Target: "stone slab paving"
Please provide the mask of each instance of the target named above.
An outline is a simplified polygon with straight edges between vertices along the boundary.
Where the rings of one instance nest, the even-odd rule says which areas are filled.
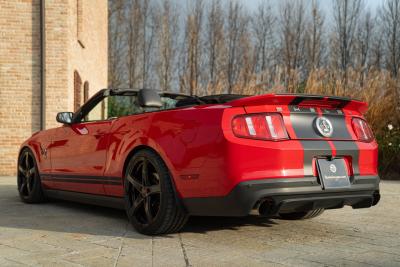
[[[192,217],[182,233],[160,237],[149,237],[137,234],[127,222],[124,212],[100,207],[58,201],[37,205],[23,204],[18,197],[14,177],[0,177],[0,266],[196,266],[400,266],[400,182],[385,181],[381,183],[382,199],[378,206],[368,209],[354,210],[347,208],[325,212],[322,216],[308,221],[295,221],[271,220],[256,217],[240,218],[214,218]]]

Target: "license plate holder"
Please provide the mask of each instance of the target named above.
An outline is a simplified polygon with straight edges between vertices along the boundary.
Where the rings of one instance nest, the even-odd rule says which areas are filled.
[[[342,158],[337,158],[330,160],[326,158],[317,159],[317,165],[319,176],[321,180],[322,185],[324,189],[332,189],[349,188],[351,185],[345,160]]]

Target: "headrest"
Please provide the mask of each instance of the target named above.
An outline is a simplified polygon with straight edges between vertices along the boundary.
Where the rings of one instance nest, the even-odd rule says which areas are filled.
[[[141,107],[161,107],[163,106],[160,95],[159,95],[157,91],[150,89],[140,89],[138,93],[138,102]]]

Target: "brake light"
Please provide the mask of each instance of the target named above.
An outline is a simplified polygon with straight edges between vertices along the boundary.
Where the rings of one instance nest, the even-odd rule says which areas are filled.
[[[270,140],[274,141],[279,140],[288,139],[288,135],[281,115],[278,113],[264,113],[260,114],[250,114],[237,116],[233,119],[232,124],[232,129],[234,134],[238,137],[255,139]]]
[[[373,132],[372,131],[365,120],[358,118],[354,118],[352,119],[352,123],[353,131],[354,131],[356,135],[358,140],[364,142],[371,142],[374,138]]]

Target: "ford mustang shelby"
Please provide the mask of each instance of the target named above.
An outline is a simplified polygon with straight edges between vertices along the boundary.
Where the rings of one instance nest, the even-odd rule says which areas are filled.
[[[75,113],[65,112],[57,114],[57,121],[63,123],[61,127],[38,132],[22,144],[18,158],[18,188],[21,199],[27,203],[36,203],[48,198],[56,198],[125,209],[129,220],[139,232],[150,235],[177,232],[182,228],[190,215],[215,216],[244,216],[256,212],[262,216],[290,219],[303,219],[315,217],[327,209],[341,208],[346,205],[356,208],[366,208],[377,204],[380,198],[377,168],[377,145],[372,132],[362,115],[367,109],[367,103],[344,98],[306,95],[270,94],[258,96],[220,95],[200,97],[156,92],[152,90],[105,89],[98,92]]]

